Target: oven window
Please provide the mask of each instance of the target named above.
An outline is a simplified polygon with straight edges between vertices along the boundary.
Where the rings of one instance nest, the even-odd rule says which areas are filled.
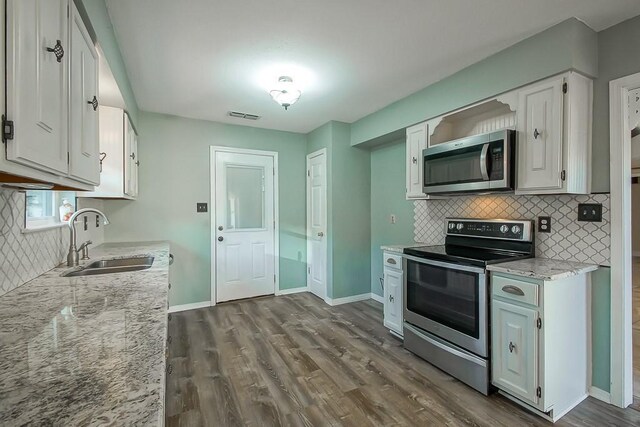
[[[475,338],[479,338],[479,274],[435,266],[409,261],[407,265],[407,310]]]
[[[464,150],[462,149],[451,152],[447,152],[434,155],[426,156],[424,162],[424,180],[425,186],[431,186],[451,184],[483,181],[480,163],[480,157],[483,145],[477,145]]]

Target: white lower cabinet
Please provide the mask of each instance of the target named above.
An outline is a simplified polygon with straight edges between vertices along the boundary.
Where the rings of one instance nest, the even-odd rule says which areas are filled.
[[[383,277],[384,287],[384,325],[397,335],[403,336],[403,287],[404,275],[402,267],[402,259],[401,255],[384,252],[384,268]]]
[[[588,396],[588,366],[589,350],[587,346],[589,325],[588,306],[589,276],[584,274],[551,281],[538,280],[494,272],[491,278],[492,383],[506,396],[554,423]]]

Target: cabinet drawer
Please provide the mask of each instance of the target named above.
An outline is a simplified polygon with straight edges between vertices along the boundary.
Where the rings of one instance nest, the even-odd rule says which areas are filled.
[[[539,285],[532,283],[501,276],[492,275],[492,295],[501,297],[501,298],[535,306],[539,306]]]
[[[388,252],[384,252],[383,254],[384,258],[384,267],[391,268],[399,270],[402,270],[402,256],[397,254],[393,254]]]

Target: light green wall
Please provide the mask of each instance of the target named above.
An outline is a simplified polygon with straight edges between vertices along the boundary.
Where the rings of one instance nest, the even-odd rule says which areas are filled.
[[[327,210],[328,214],[327,235],[328,256],[327,263],[327,297],[332,298],[341,298],[370,292],[370,261],[369,257],[370,237],[370,151],[350,147],[350,125],[333,121],[318,128],[307,136],[307,152],[311,153],[323,148],[327,148]]]
[[[593,170],[592,192],[609,192],[609,130],[609,81],[640,72],[640,15],[624,22],[598,33],[598,41],[599,77],[594,84]]]
[[[414,239],[414,207],[412,202],[405,199],[406,175],[405,138],[374,149],[371,154],[371,211],[371,292],[382,296],[382,290],[379,279],[383,276],[383,263],[381,245],[400,244],[412,243]],[[391,214],[396,215],[397,223],[391,224],[389,218]]]
[[[573,68],[591,76],[597,76],[597,34],[583,23],[572,18],[518,43],[460,71],[353,123],[351,131],[351,145],[366,144],[370,141],[385,142],[385,134],[394,140],[398,137],[397,131],[427,119],[498,94]]]
[[[83,6],[88,16],[96,36],[97,40],[105,55],[125,102],[129,114],[134,124],[137,125],[139,112],[138,106],[129,80],[120,49],[118,45],[108,11],[104,0],[75,0]]]
[[[210,189],[210,145],[275,151],[279,153],[280,277],[280,288],[285,289],[306,286],[305,193],[305,171],[306,139],[304,135],[245,127],[144,112],[140,112],[139,128],[140,194],[136,201],[105,201],[105,209],[111,221],[105,234],[108,241],[134,241],[169,240],[176,260],[171,270],[170,304],[175,305],[210,301],[210,214],[196,213],[196,202],[208,202],[211,212]]]
[[[370,151],[350,146],[350,126],[346,123],[332,122],[331,170],[332,176],[332,189],[333,257],[333,289],[332,298],[340,298],[370,292],[370,258],[369,254],[371,237],[370,218],[371,200]]]

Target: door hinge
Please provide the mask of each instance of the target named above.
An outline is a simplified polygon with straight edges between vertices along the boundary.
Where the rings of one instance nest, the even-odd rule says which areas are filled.
[[[68,151],[67,156],[67,163],[70,164],[70,154]]]
[[[310,177],[310,170],[307,171],[307,176]]]
[[[568,91],[568,83],[564,82],[566,83],[563,83],[562,90],[565,95]]]
[[[562,170],[561,175],[561,180],[564,181],[566,180],[566,170]]]
[[[542,327],[542,319],[540,318],[538,318],[536,323],[537,329],[541,329]]]
[[[537,387],[536,391],[536,395],[539,399],[540,397],[541,399],[542,393],[541,387]]]
[[[274,277],[274,283],[276,283],[276,275],[272,276]]]
[[[309,265],[308,270],[308,274],[312,273],[311,272],[311,268]]]
[[[14,136],[14,122],[12,121],[7,120],[5,116],[3,114],[2,117],[2,141],[5,142],[9,140],[13,140]]]

